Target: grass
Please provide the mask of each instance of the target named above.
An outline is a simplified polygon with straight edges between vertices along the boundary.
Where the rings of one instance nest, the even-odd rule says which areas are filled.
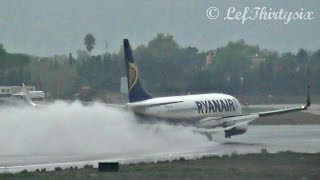
[[[25,180],[38,179],[122,179],[131,179],[135,180],[154,179],[158,180],[167,179],[224,179],[320,179],[320,153],[311,154],[305,153],[281,152],[273,154],[269,153],[264,149],[260,154],[253,154],[241,155],[234,153],[230,155],[208,157],[196,160],[186,160],[182,159],[170,162],[150,163],[145,163],[125,165],[120,165],[120,171],[116,173],[112,173],[98,172],[98,170],[90,166],[79,169],[68,169],[51,172],[23,172],[16,174],[1,174],[0,179],[21,179]]]

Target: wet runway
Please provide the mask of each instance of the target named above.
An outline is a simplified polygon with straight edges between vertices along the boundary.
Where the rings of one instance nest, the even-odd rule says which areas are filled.
[[[230,139],[224,139],[224,135],[223,132],[213,135],[214,141],[204,141],[202,140],[197,143],[183,144],[185,145],[178,148],[169,147],[155,148],[150,147],[142,150],[129,150],[126,152],[111,152],[105,153],[101,152],[97,153],[49,153],[35,154],[31,153],[27,154],[20,154],[0,155],[0,172],[18,172],[24,169],[33,170],[45,168],[48,170],[52,170],[58,166],[64,168],[72,166],[76,166],[80,167],[86,164],[91,164],[97,167],[97,163],[101,161],[117,161],[121,163],[152,162],[156,162],[162,160],[169,160],[178,159],[182,157],[186,159],[195,159],[205,156],[231,154],[235,152],[240,154],[251,153],[259,153],[264,147],[269,152],[288,151],[314,153],[320,151],[320,125],[257,125],[253,126],[249,126],[248,132],[246,134],[238,136],[234,136]]]

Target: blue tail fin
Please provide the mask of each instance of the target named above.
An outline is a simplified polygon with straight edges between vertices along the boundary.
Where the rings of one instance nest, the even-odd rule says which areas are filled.
[[[124,39],[123,41],[124,45],[124,51],[126,64],[127,80],[128,84],[128,88],[129,102],[135,102],[150,99],[153,97],[145,91],[142,86],[139,79],[139,74],[138,69],[134,61],[131,48],[129,43],[128,39]]]

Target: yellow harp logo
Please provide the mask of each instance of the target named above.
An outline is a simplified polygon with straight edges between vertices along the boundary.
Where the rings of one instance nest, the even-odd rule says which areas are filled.
[[[134,87],[137,82],[138,78],[138,73],[137,66],[133,63],[129,63],[128,61],[129,66],[128,71],[128,79],[129,77],[128,81],[129,93],[133,87]]]

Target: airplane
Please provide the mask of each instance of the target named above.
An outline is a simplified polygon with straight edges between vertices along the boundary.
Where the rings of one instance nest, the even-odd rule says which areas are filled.
[[[221,131],[225,132],[225,138],[231,138],[231,136],[241,135],[247,132],[249,123],[261,117],[293,112],[307,110],[310,105],[311,107],[310,92],[310,86],[308,86],[307,93],[307,100],[305,106],[269,111],[247,114],[243,114],[241,105],[237,99],[230,95],[219,93],[188,95],[161,97],[154,97],[145,91],[140,81],[140,76],[137,65],[135,63],[130,45],[128,39],[124,39],[123,42],[125,58],[126,69],[128,89],[128,98],[129,102],[125,105],[106,104],[115,107],[119,107],[124,108],[141,117],[162,119],[176,123],[183,122],[189,122],[195,127],[194,131],[206,135],[208,139],[212,140],[211,134]],[[36,108],[38,105],[32,102],[24,85],[23,86],[23,93],[27,102]]]
[[[239,102],[236,98],[230,95],[219,93],[188,95],[164,97],[154,97],[145,91],[141,83],[138,68],[135,63],[128,38],[123,40],[125,58],[128,88],[129,103],[127,103],[127,108],[137,114],[149,117],[153,117],[167,119],[171,119],[174,121],[185,120],[189,120],[196,123],[192,124],[197,128],[196,131],[204,133],[207,135],[217,131],[214,129],[219,128],[225,132],[225,138],[231,138],[231,136],[244,134],[248,130],[249,123],[261,117],[279,114],[306,110],[311,105],[309,89],[311,88],[308,85],[307,100],[306,105],[299,107],[290,108],[278,110],[246,114],[242,114],[241,104]]]
[[[30,96],[29,92],[26,87],[24,83],[22,83],[21,94],[22,92],[23,99],[25,102],[33,107],[36,107],[41,106],[33,102]]]

